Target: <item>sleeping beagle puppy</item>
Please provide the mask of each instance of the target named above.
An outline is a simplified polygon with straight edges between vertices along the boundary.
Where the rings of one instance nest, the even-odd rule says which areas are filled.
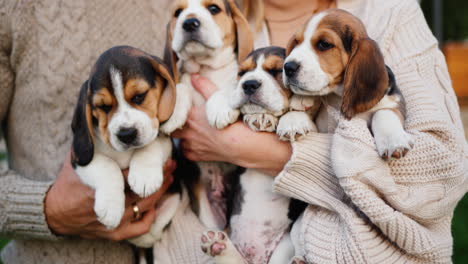
[[[211,97],[206,106],[209,123],[228,123],[238,119],[239,111],[233,111],[225,96],[219,96],[234,88],[237,82],[238,60],[242,60],[251,51],[253,44],[252,35],[247,22],[233,0],[178,0],[175,5],[172,20],[168,23],[165,59],[175,77],[178,95],[174,112],[172,116],[162,127],[162,131],[167,133],[181,127],[186,120],[188,112],[193,105],[201,105],[205,103],[204,98],[192,87],[190,74],[197,73],[211,80],[220,90]],[[238,170],[235,166],[230,164],[209,162],[198,162],[190,173],[199,172],[199,176],[192,187],[188,188],[193,203],[192,207],[204,225],[211,228],[223,228],[226,224],[226,197],[230,183],[225,181],[228,177],[224,176]]]
[[[170,139],[159,132],[161,124],[168,120],[172,114],[176,98],[176,87],[170,72],[160,59],[135,48],[124,46],[118,46],[105,51],[98,59],[92,70],[88,80],[84,82],[81,88],[72,123],[73,136],[72,155],[72,165],[81,180],[95,190],[95,199],[94,210],[99,221],[109,229],[113,229],[119,225],[125,209],[124,179],[121,170],[129,167],[128,183],[132,191],[142,197],[147,197],[159,189],[163,181],[163,165],[171,155],[172,145]],[[165,224],[156,221],[153,227],[163,228]],[[168,217],[157,217],[162,221],[169,222]],[[177,199],[168,199],[176,203]]]
[[[366,120],[374,136],[378,153],[384,159],[393,158],[398,159],[406,155],[413,145],[412,137],[404,130],[405,112],[405,106],[403,97],[396,84],[394,76],[390,69],[385,65],[383,57],[376,42],[370,39],[362,22],[355,16],[343,10],[331,9],[314,15],[294,36],[290,41],[287,48],[287,57],[285,61],[283,75],[284,83],[298,98],[319,97],[326,104],[341,110],[345,118],[349,119],[356,117]],[[313,131],[317,129],[306,122],[310,117],[305,112],[297,112],[295,116],[281,120],[279,126],[284,130],[293,135],[298,131],[294,127],[300,127],[304,131]],[[328,132],[329,123],[325,111],[319,111],[316,121],[319,132]],[[318,109],[314,100],[305,106]]]
[[[289,263],[295,255],[294,248],[289,233],[292,224],[305,208],[305,204],[285,196],[273,192],[271,187],[275,178],[255,169],[247,169],[241,176],[233,196],[233,209],[229,224],[229,236],[224,232],[219,230],[212,230],[205,232],[202,236],[202,250],[208,255],[212,257],[217,264],[231,263]],[[282,70],[285,57],[285,49],[278,47],[268,47],[255,50],[241,63],[238,76],[239,82],[233,92],[233,99],[243,115],[244,122],[254,131],[274,132],[279,118],[288,111],[291,92],[284,87],[282,80]]]

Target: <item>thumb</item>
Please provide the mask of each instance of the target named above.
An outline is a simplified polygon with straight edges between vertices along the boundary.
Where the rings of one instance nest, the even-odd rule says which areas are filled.
[[[214,94],[218,89],[215,84],[214,84],[208,79],[198,74],[193,74],[191,77],[191,81],[192,85],[205,99],[206,100],[210,98],[212,94]]]

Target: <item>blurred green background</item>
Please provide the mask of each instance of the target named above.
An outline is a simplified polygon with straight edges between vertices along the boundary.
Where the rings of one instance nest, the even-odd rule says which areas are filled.
[[[442,32],[441,41],[442,39],[441,46],[446,41],[468,41],[468,1],[464,0],[441,0],[442,8],[441,13],[441,28]],[[452,231],[454,238],[454,251],[453,260],[455,264],[460,264],[468,263],[468,195],[467,194],[457,206],[454,217],[452,227]],[[433,23],[437,20],[434,16],[434,0],[422,0],[421,4],[427,20],[430,26],[434,29]],[[6,160],[6,155],[2,148],[2,144],[0,144],[0,169],[1,169]],[[0,250],[7,244],[8,240],[0,237]],[[468,123],[465,123],[465,129],[468,128]]]

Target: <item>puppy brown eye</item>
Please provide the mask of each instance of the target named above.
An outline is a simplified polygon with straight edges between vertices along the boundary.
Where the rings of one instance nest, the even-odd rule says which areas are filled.
[[[176,17],[177,18],[183,10],[184,9],[181,8],[177,9],[174,13],[174,17]]]
[[[97,106],[97,107],[106,113],[108,113],[112,110],[112,106],[110,105],[101,105]]]
[[[242,70],[238,72],[238,76],[241,77],[248,71]]]
[[[148,92],[147,90],[146,92],[139,94],[136,95],[131,98],[131,102],[138,105],[142,104]]]
[[[219,8],[220,7],[214,4],[211,5],[210,4],[207,8],[212,15],[215,15],[221,12],[221,9]]]
[[[269,69],[267,72],[274,77],[278,76],[277,75],[282,73],[282,69]]]
[[[334,46],[334,45],[330,43],[323,40],[319,40],[316,45],[318,50],[321,51],[326,51],[333,48]]]

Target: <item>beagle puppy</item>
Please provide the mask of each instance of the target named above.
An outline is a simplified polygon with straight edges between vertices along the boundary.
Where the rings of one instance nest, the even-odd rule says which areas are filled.
[[[189,108],[193,105],[200,105],[205,103],[205,99],[191,86],[190,74],[197,73],[211,80],[220,90],[213,95],[207,103],[206,108],[209,123],[224,125],[238,119],[239,111],[233,111],[228,97],[223,96],[236,86],[237,80],[238,61],[242,61],[253,48],[253,36],[248,23],[236,5],[235,0],[177,0],[173,17],[168,26],[168,38],[166,46],[165,61],[169,64],[177,82],[183,84],[178,87],[178,92],[183,95],[177,99],[174,116],[174,122],[179,123],[177,119],[185,119]],[[171,120],[163,126],[163,130],[172,130],[176,128]]]
[[[110,229],[117,228],[125,210],[124,178],[120,170],[129,168],[128,183],[132,191],[142,197],[147,197],[159,189],[163,181],[163,165],[171,155],[172,147],[170,139],[159,132],[161,124],[168,120],[173,113],[176,97],[176,87],[170,72],[160,59],[135,48],[124,46],[118,46],[105,51],[98,59],[92,70],[88,80],[84,82],[81,88],[72,123],[73,136],[72,153],[72,165],[81,180],[95,190],[95,199],[94,210],[99,221]],[[169,222],[170,217],[159,217],[152,227],[162,229]],[[165,200],[177,204],[178,200],[173,198]],[[169,215],[176,211],[168,210]],[[152,246],[148,241],[147,246]]]
[[[167,40],[164,60],[169,65],[176,81],[178,94],[173,115],[161,128],[163,132],[167,133],[181,127],[186,120],[188,112],[192,106],[205,104],[205,99],[192,87],[190,74],[197,73],[211,80],[220,90],[211,97],[206,106],[208,119],[211,124],[232,122],[238,119],[239,111],[233,111],[225,96],[219,96],[234,88],[237,82],[238,60],[242,60],[251,51],[253,44],[253,39],[248,23],[236,5],[234,0],[178,0],[175,5],[172,20],[168,23]],[[238,169],[234,165],[209,162],[198,162],[190,173],[200,172],[194,184],[188,190],[193,202],[192,207],[204,225],[210,228],[223,228],[226,224],[226,207],[227,195],[230,184],[225,175],[231,174]]]
[[[393,158],[398,159],[406,155],[413,145],[412,137],[404,130],[405,106],[403,97],[396,84],[394,76],[390,69],[385,65],[383,56],[376,42],[370,39],[362,22],[355,16],[343,10],[331,9],[314,15],[293,37],[290,41],[287,48],[287,57],[285,61],[283,75],[284,84],[294,93],[297,98],[318,97],[326,104],[341,110],[345,118],[349,119],[356,117],[366,120],[375,138],[377,150],[380,156],[385,159]],[[298,130],[293,127],[300,127],[302,131],[315,131],[317,128],[306,121],[311,116],[299,111],[293,116],[280,120],[279,126],[293,136]],[[329,123],[325,111],[319,111],[318,117],[316,111],[311,117],[316,118],[316,124],[320,132],[328,132]],[[320,109],[316,106],[317,101],[312,100],[305,106]]]
[[[233,210],[230,218],[229,237],[224,231],[212,230],[205,232],[202,236],[202,250],[208,255],[212,257],[217,264],[231,263],[289,263],[295,255],[294,247],[289,234],[291,225],[295,221],[305,208],[304,203],[276,193],[271,189],[274,179],[273,177],[255,169],[247,169],[241,176],[238,184],[233,195]],[[279,118],[288,111],[291,92],[284,87],[282,80],[282,70],[285,57],[285,49],[278,47],[268,47],[252,51],[240,66],[238,75],[239,81],[233,92],[233,98],[243,115],[244,122],[254,131],[274,132]]]

